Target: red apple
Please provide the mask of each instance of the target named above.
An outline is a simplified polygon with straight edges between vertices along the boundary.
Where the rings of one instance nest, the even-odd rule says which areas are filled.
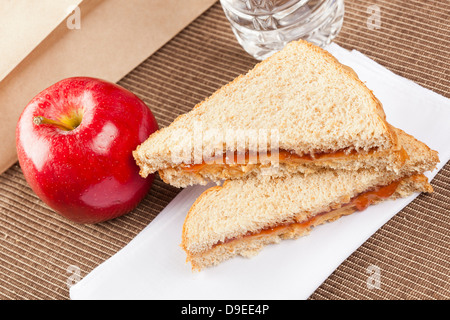
[[[82,223],[97,223],[118,217],[134,209],[147,193],[153,181],[153,175],[145,179],[139,175],[139,168],[132,157],[132,151],[158,128],[155,118],[144,102],[131,92],[115,84],[98,79],[83,77],[75,77],[62,80],[46,89],[33,98],[23,111],[16,128],[16,140],[18,159],[25,178],[32,189],[47,205],[62,215],[75,222]]]

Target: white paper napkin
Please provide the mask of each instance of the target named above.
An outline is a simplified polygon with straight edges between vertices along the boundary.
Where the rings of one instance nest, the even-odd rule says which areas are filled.
[[[198,273],[192,273],[190,265],[185,263],[185,254],[180,247],[182,225],[187,212],[195,200],[207,187],[194,186],[184,190],[134,239],[115,255],[100,265],[70,289],[70,299],[288,299],[307,299],[326,278],[353,252],[384,224],[417,196],[382,203],[336,221],[316,227],[308,236],[295,240],[288,240],[264,248],[255,258],[247,259],[238,257]],[[389,122],[411,134],[439,152],[440,162],[437,170],[427,174],[431,179],[450,158],[450,100],[394,74],[357,51],[348,51],[333,43],[327,49],[339,60],[353,69],[382,102]],[[361,267],[364,271],[369,266],[361,262]]]

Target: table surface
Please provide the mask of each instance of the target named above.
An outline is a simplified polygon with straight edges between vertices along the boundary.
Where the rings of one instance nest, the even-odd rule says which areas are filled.
[[[72,223],[54,213],[29,188],[17,163],[0,176],[0,299],[69,299],[69,285],[73,279],[73,270],[79,270],[82,278],[98,265],[113,255],[135,237],[181,191],[156,179],[150,192],[135,210],[125,216],[96,225],[80,225]],[[450,299],[449,271],[450,267],[450,166],[448,162],[431,183],[435,190],[433,194],[421,194],[379,230],[339,266],[311,296],[310,300],[329,299]],[[252,68],[257,61],[245,53],[237,42],[222,11],[221,4],[217,3],[121,80],[119,84],[135,93],[148,104],[161,127],[168,126],[178,115],[188,111],[223,85]],[[450,97],[450,1],[393,0],[375,1],[353,0],[347,1],[343,28],[335,41],[344,48],[358,50],[394,72],[444,96]],[[374,288],[367,287],[369,266],[379,267],[381,284]],[[380,9],[380,28],[369,28],[373,5]]]

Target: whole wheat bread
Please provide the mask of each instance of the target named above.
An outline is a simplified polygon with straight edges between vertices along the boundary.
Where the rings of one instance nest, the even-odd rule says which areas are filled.
[[[395,170],[401,166],[401,157],[397,155],[388,156],[400,151],[395,133],[388,124],[381,103],[349,67],[342,65],[328,52],[305,41],[301,40],[288,44],[284,49],[258,64],[246,74],[240,76],[194,107],[192,111],[180,116],[169,126],[154,133],[132,153],[143,177],[159,171],[164,181],[179,187],[230,178],[226,173],[206,174],[191,173],[179,170],[179,165],[196,163],[196,158],[193,140],[195,129],[201,134],[201,148],[211,150],[218,150],[223,153],[237,151],[237,144],[226,143],[226,138],[234,135],[237,140],[242,130],[263,130],[270,131],[268,141],[276,134],[278,141],[277,148],[301,155],[308,155],[320,153],[331,153],[342,150],[347,152],[356,151],[362,154],[372,151],[389,152],[383,156],[362,158],[355,162],[353,158],[340,157],[333,162],[332,167],[356,169],[365,158],[367,166],[378,167]],[[284,168],[280,171],[282,175],[298,171],[315,170],[326,163],[318,164],[303,164],[303,169],[291,170]],[[267,146],[259,144],[248,146],[248,150],[256,152]],[[258,175],[258,167],[251,172]],[[241,178],[245,175],[237,175]]]
[[[394,199],[407,196],[415,192],[429,192],[433,191],[427,179],[422,173],[433,169],[439,160],[437,153],[421,142],[400,130],[396,129],[400,142],[408,154],[405,164],[398,172],[388,171],[383,172],[371,169],[349,170],[331,170],[325,169],[309,175],[296,174],[286,178],[272,178],[258,179],[251,177],[244,179],[226,181],[223,185],[208,189],[199,197],[190,210],[184,222],[181,247],[186,251],[188,260],[194,269],[201,269],[221,262],[236,255],[251,256],[255,254],[265,245],[278,242],[282,239],[294,238],[307,233],[313,226],[356,211],[356,209],[344,207],[352,198],[376,187],[388,185],[394,181],[402,179],[390,199]],[[324,217],[306,228],[297,228],[295,224],[289,226],[290,223],[305,221],[330,210],[332,214]],[[270,229],[281,224],[287,224],[287,227],[271,233],[261,233],[262,230]]]

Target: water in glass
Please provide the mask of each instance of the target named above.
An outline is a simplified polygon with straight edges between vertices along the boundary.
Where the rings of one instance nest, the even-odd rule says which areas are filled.
[[[233,31],[238,41],[245,50],[258,60],[263,60],[275,52],[280,50],[289,42],[294,40],[303,39],[322,47],[330,43],[340,31],[343,22],[344,12],[344,0],[220,0],[226,16],[230,22]]]

